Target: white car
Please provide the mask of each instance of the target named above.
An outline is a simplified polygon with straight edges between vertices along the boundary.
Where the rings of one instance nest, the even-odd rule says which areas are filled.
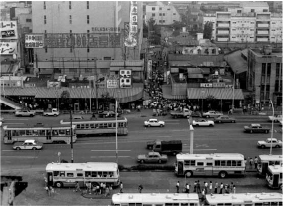
[[[3,121],[4,123],[4,118],[2,117],[0,117],[0,126],[2,126]]]
[[[283,120],[279,120],[280,125],[283,126]]]
[[[210,111],[203,113],[203,115],[201,116],[209,118],[212,117],[216,117],[224,115],[223,114],[223,113],[215,111]]]
[[[164,127],[165,126],[165,122],[163,121],[159,121],[156,119],[149,119],[148,121],[144,121],[144,126],[147,127]]]
[[[283,116],[281,115],[276,115],[272,116],[268,116],[270,122],[271,121],[278,122],[283,120]]]
[[[199,119],[197,120],[193,120],[192,125],[195,126],[210,126],[210,127],[214,126],[214,121],[203,119]]]
[[[272,143],[272,147],[279,148],[283,147],[282,146],[282,141],[280,140],[275,139],[277,138],[267,138],[267,140],[263,141],[259,141],[257,142],[257,146],[261,148],[267,148],[269,147],[270,149]]]
[[[43,145],[42,143],[38,142],[35,140],[26,140],[22,143],[23,142],[17,142],[13,145],[13,149],[16,150],[37,150],[42,149]]]

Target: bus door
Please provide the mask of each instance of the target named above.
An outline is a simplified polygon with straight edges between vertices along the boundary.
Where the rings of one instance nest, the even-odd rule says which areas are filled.
[[[274,174],[273,177],[273,183],[272,187],[277,188],[279,187],[279,174]]]
[[[183,175],[184,174],[183,167],[183,162],[179,162],[177,163],[178,165],[177,164],[178,170],[177,175]]]
[[[213,161],[212,160],[208,160],[206,163],[205,170],[204,169],[205,175],[207,175],[212,176],[213,174]]]
[[[12,131],[8,130],[5,131],[4,139],[4,143],[11,143],[12,141],[12,134],[11,136]]]
[[[53,187],[53,176],[52,172],[47,172],[47,183],[48,185],[52,185]]]
[[[269,166],[268,162],[262,162],[262,174],[261,175],[265,176],[267,172],[268,168],[268,164]]]
[[[52,140],[51,135],[52,137],[51,132],[53,131],[49,130],[46,130],[46,142],[51,142]]]

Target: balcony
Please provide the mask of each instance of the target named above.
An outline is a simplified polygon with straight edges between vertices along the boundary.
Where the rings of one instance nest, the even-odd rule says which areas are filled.
[[[230,34],[229,30],[218,30],[217,33],[217,35],[229,35]]]
[[[258,38],[256,39],[258,43],[259,42],[268,42],[270,40],[266,37],[264,38]]]
[[[229,37],[218,37],[217,40],[219,42],[228,42],[229,41]]]
[[[260,28],[269,28],[269,24],[260,23],[262,24],[257,24],[257,27]]]
[[[258,30],[256,34],[257,35],[266,35],[264,36],[269,35],[269,31],[267,30],[261,31],[263,30]]]
[[[219,23],[218,22],[217,27],[222,28],[230,28],[230,24],[228,23]]]

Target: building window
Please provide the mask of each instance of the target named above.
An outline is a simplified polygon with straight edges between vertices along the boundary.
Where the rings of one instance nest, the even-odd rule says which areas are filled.
[[[152,13],[152,17],[155,17],[155,13]]]
[[[267,9],[263,9],[263,12],[268,12],[268,10]]]
[[[255,12],[255,10],[253,9],[251,9],[251,12]]]
[[[87,30],[87,36],[89,39],[90,34],[89,36],[90,30]]]
[[[87,1],[87,9],[89,9],[89,1]]]
[[[241,13],[241,10],[237,10],[237,13]]]
[[[54,73],[61,73],[61,69],[59,68],[54,68]]]
[[[69,9],[73,8],[72,7],[71,3],[73,2],[69,1]]]
[[[162,7],[159,7],[159,10],[162,10]]]
[[[45,53],[48,53],[48,50],[46,45],[45,48]]]
[[[162,16],[162,13],[159,13],[159,16]]]
[[[155,7],[152,7],[152,11],[155,11]]]
[[[170,10],[170,8],[166,9],[169,10]]]
[[[173,13],[173,15],[176,15],[176,13]]]
[[[26,22],[32,22],[32,19],[26,19]]]
[[[87,49],[87,53],[89,53],[90,49],[89,51],[89,46]]]
[[[70,53],[74,52],[73,51],[72,47],[71,49],[70,47]]]
[[[46,14],[45,16],[44,14],[44,24],[47,24]]]
[[[72,24],[72,15],[69,15],[69,23]]]
[[[163,16],[165,16],[165,13],[163,13]]]
[[[87,24],[89,24],[89,15],[87,15]]]
[[[70,34],[72,34],[72,30],[70,30]]]
[[[91,73],[92,71],[92,69],[90,68],[86,68],[85,71],[85,73]]]
[[[43,8],[45,11],[46,7],[46,1],[44,1],[43,4]]]

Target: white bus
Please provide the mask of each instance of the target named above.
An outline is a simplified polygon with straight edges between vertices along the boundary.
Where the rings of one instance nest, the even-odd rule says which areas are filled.
[[[78,136],[95,135],[109,134],[114,135],[116,134],[116,119],[114,118],[110,118],[104,119],[106,118],[102,118],[95,120],[91,120],[77,119],[72,121],[72,124],[76,126],[76,133]],[[127,118],[123,118],[119,117],[117,120],[118,125],[117,132],[118,135],[127,135],[128,133],[128,123]],[[63,125],[70,125],[70,120],[62,120],[59,122]]]
[[[282,155],[259,155],[258,160],[257,171],[260,176],[266,176],[266,172],[267,172],[269,164],[270,165],[282,165]]]
[[[234,194],[220,194],[206,195],[206,201],[209,206],[223,206],[225,205],[234,206],[282,206],[282,201],[283,195],[279,193],[238,193]]]
[[[187,175],[185,177],[191,177],[194,175],[217,176],[224,178],[228,175],[245,175],[245,168],[244,155],[237,153],[216,153],[212,154],[180,154],[176,155],[175,174],[179,176]]]
[[[19,142],[27,140],[35,140],[39,142],[46,143],[65,143],[69,144],[71,143],[71,139],[70,124],[69,126],[63,125],[56,125],[50,126],[48,125],[39,124],[32,126],[28,125],[12,126],[8,125],[3,127],[4,133],[4,143],[10,143]],[[75,127],[73,124],[72,131],[73,135],[72,136],[73,142],[76,142],[77,138],[76,134],[75,133]]]
[[[64,187],[75,187],[76,180],[81,186],[85,186],[85,182],[91,182],[93,186],[101,183],[105,183],[106,185],[110,185],[114,187],[118,186],[120,183],[118,166],[117,163],[105,162],[89,162],[85,163],[51,163],[47,164],[46,168],[47,180],[49,185],[59,187],[57,188]]]
[[[198,206],[200,205],[199,200],[198,194],[194,193],[187,194],[185,193],[119,193],[117,194],[113,194],[112,197],[112,203],[110,203],[114,206]]]
[[[282,174],[283,166],[281,165],[272,165],[268,166],[268,169],[266,173],[266,179],[267,183],[270,188],[278,189],[282,188]]]

